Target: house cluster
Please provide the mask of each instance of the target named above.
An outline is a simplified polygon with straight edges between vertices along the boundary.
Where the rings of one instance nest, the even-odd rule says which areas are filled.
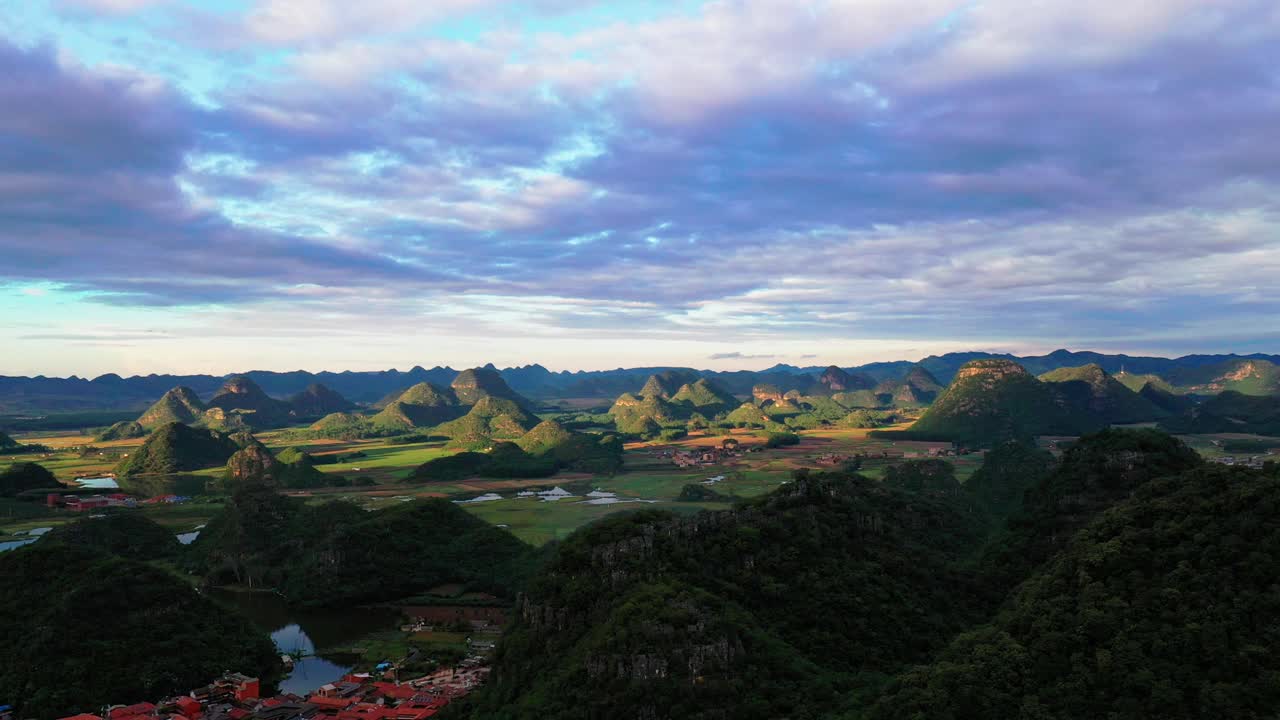
[[[60,508],[75,512],[95,511],[110,508],[135,508],[141,505],[175,504],[187,501],[188,497],[173,495],[163,495],[140,500],[125,493],[115,493],[86,496],[81,495],[54,493],[49,493],[46,497],[46,505],[50,508]]]
[[[385,681],[367,673],[351,673],[304,696],[283,694],[267,698],[261,697],[259,680],[234,673],[227,674],[207,686],[155,703],[143,702],[127,706],[112,706],[100,715],[80,714],[59,720],[425,720],[436,715],[453,701],[466,695],[487,679],[489,669],[481,658],[470,658],[457,667],[443,668],[423,677],[405,682]]]
[[[1277,461],[1276,456],[1272,455],[1236,456],[1227,455],[1212,458],[1212,462],[1228,466],[1243,467],[1254,469],[1263,469],[1265,463],[1271,461]]]
[[[953,457],[969,453],[967,449],[953,445],[949,447],[933,446],[920,451],[907,451],[902,454],[905,459],[922,458],[930,458]]]
[[[717,446],[667,449],[661,449],[655,452],[656,456],[669,458],[678,467],[693,467],[720,464],[731,458],[741,457],[745,454],[738,441],[734,439],[727,439]]]
[[[83,496],[73,495],[64,495],[56,493],[49,493],[46,498],[46,505],[51,508],[64,508],[71,511],[84,512],[110,508],[125,507],[132,508],[137,506],[137,500],[129,495],[121,493],[115,493],[104,495]]]

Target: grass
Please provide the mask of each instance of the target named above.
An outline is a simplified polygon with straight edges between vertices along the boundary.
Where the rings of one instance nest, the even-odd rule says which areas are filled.
[[[442,497],[463,501],[489,492],[503,495],[503,500],[462,505],[467,511],[493,524],[505,526],[519,538],[536,545],[563,538],[582,526],[611,515],[650,507],[683,513],[728,508],[728,502],[686,503],[674,501],[684,486],[721,474],[727,478],[712,487],[727,496],[754,497],[777,489],[796,469],[815,466],[819,455],[867,453],[873,456],[862,459],[862,475],[880,479],[888,466],[901,462],[902,452],[926,456],[929,448],[947,446],[943,443],[889,440],[869,437],[866,429],[829,428],[802,432],[799,445],[747,453],[715,466],[680,468],[653,453],[656,448],[719,446],[725,436],[698,435],[669,443],[632,443],[627,446],[625,472],[612,477],[569,474],[537,479],[473,479],[449,483],[407,484],[406,477],[421,463],[454,452],[439,441],[398,446],[383,439],[345,441],[293,440],[278,431],[259,433],[258,437],[275,451],[297,445],[316,455],[361,451],[367,456],[339,464],[318,466],[324,472],[354,478],[365,474],[380,484],[366,488],[331,488],[292,493],[315,503],[345,498],[372,510],[419,497]],[[79,448],[93,441],[88,435],[46,432],[22,438],[56,448],[50,457],[20,456],[15,459],[42,462],[64,482],[110,470],[115,463],[95,457],[79,458]],[[222,507],[217,498],[198,498],[185,504],[150,506],[138,510],[178,534],[208,522]],[[39,504],[0,499],[0,527],[5,533],[61,524],[80,516],[65,511],[49,510]],[[514,498],[521,489],[554,487],[567,485],[576,496],[591,487],[614,493],[621,499],[659,500],[653,504],[629,502],[605,505],[587,505],[578,497],[551,503],[532,498]],[[1210,441],[1257,437],[1241,435],[1206,435],[1183,437],[1196,450],[1209,457],[1222,454]],[[944,458],[955,466],[957,478],[965,483],[982,464],[981,454]],[[759,433],[738,430],[731,435],[744,449],[764,444]],[[126,453],[141,443],[138,439],[93,445]],[[223,468],[208,468],[198,473],[212,477],[222,476]]]

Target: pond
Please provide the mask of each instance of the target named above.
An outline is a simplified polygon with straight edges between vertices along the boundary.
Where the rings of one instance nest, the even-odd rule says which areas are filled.
[[[246,592],[212,589],[210,596],[246,615],[271,636],[282,654],[287,654],[296,658],[293,668],[280,683],[280,692],[305,695],[325,684],[336,681],[352,669],[353,658],[326,652],[353,642],[371,633],[396,628],[402,619],[396,610],[372,608],[329,609],[303,609],[292,607],[279,595],[267,592]]]
[[[107,489],[119,489],[119,485],[114,477],[107,476],[103,477],[93,477],[77,478],[76,483],[82,488],[106,490]]]

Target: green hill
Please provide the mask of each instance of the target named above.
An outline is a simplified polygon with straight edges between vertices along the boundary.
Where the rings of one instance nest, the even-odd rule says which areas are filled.
[[[308,430],[316,437],[339,439],[356,439],[364,436],[373,430],[368,419],[353,413],[332,413],[322,418],[309,426]]]
[[[1258,359],[1234,359],[1210,365],[1179,368],[1168,372],[1168,380],[1185,392],[1200,395],[1212,395],[1227,391],[1233,391],[1248,395],[1280,395],[1280,367],[1270,361]]]
[[[244,423],[253,428],[267,428],[286,424],[289,418],[290,404],[268,396],[250,377],[241,375],[228,378],[207,404],[206,412],[213,410],[221,410],[225,414],[218,417],[220,422],[225,423],[225,417],[234,414],[240,416]]]
[[[223,465],[239,448],[235,443],[217,431],[205,429],[194,428],[178,422],[172,422],[155,429],[141,447],[119,463],[114,470],[117,476],[123,478],[141,474],[169,474]]]
[[[144,561],[175,558],[181,551],[182,547],[173,532],[137,512],[114,512],[99,518],[83,518],[55,528],[40,542],[59,542],[102,550],[121,557]]]
[[[1174,387],[1169,383],[1158,375],[1154,374],[1138,374],[1122,371],[1112,376],[1119,382],[1135,392],[1140,392],[1146,385],[1152,385],[1164,391],[1171,393],[1175,392]]]
[[[200,419],[206,408],[194,391],[184,386],[179,386],[168,391],[137,419],[138,423],[148,429],[175,422],[190,424],[196,423]]]
[[[442,388],[432,383],[424,382],[410,387],[405,390],[396,397],[395,401],[407,404],[428,407],[447,407],[461,404],[452,389]]]
[[[228,460],[224,483],[229,490],[248,484],[259,484],[273,488],[304,489],[333,485],[338,476],[329,476],[315,468],[314,459],[306,453],[290,448],[275,457],[267,448],[256,440],[246,444]]]
[[[20,448],[22,445],[3,432],[0,432],[0,451],[5,451],[13,449]]]
[[[1051,473],[1025,491],[1020,509],[984,555],[989,586],[1011,588],[1037,566],[1050,558],[1087,522],[1130,495],[1137,488],[1152,479],[1173,475],[1200,467],[1204,463],[1197,453],[1175,438],[1153,429],[1128,430],[1106,429],[1083,437],[1072,445]],[[1021,478],[1019,484],[1029,483],[1029,479]]]
[[[738,406],[739,402],[734,396],[725,391],[713,382],[706,379],[700,379],[695,382],[683,385],[671,398],[671,403],[676,406],[684,408],[685,412],[698,411],[705,415],[711,415],[729,410]]]
[[[969,362],[962,366],[951,383],[912,427],[912,433],[969,443],[990,444],[1010,439],[1047,435],[1077,435],[1104,426],[1103,420],[1074,405],[1054,390],[1052,384],[1039,381],[1017,363],[999,359],[983,359]]]
[[[901,408],[923,407],[931,403],[943,389],[934,376],[924,367],[915,365],[899,380],[888,379],[877,385],[874,391],[878,403]],[[849,407],[875,407],[875,404],[867,404],[870,398],[859,397],[856,399],[850,398],[856,404]]]
[[[95,440],[101,442],[105,442],[145,437],[147,433],[147,429],[139,423],[134,421],[121,421],[112,425],[96,435]]]
[[[675,370],[666,370],[649,376],[639,395],[641,397],[657,397],[666,400],[671,400],[675,394],[679,392],[683,386],[697,382],[699,378],[697,374],[691,371]]]
[[[810,390],[808,394],[815,395],[819,394],[830,395],[843,392],[852,392],[860,390],[871,390],[875,387],[876,383],[873,379],[863,373],[850,373],[834,365],[829,367],[824,371]]]
[[[890,401],[870,390],[857,390],[859,391],[835,393],[831,398],[846,408],[855,409],[875,409],[889,407]]]
[[[546,566],[530,584],[501,643],[490,681],[475,697],[474,717],[488,720],[610,718],[827,718],[879,682],[882,674],[920,662],[977,618],[975,589],[949,565],[981,540],[973,518],[952,500],[891,490],[871,481],[840,476],[802,476],[782,489],[729,511],[685,517],[649,510],[609,518],[582,529],[560,544]]]
[[[0,696],[15,706],[16,717],[56,718],[80,712],[99,712],[105,705],[130,703],[188,692],[231,669],[260,678],[268,687],[281,676],[280,658],[269,637],[247,620],[203,596],[186,580],[149,564],[115,556],[77,544],[44,541],[0,555],[0,682]]]
[[[1115,720],[1273,717],[1280,700],[1280,657],[1272,650],[1280,640],[1280,603],[1275,584],[1275,566],[1280,557],[1280,524],[1274,521],[1280,502],[1280,484],[1276,477],[1237,469],[1204,467],[1146,482],[1071,538],[1065,548],[1024,583],[995,619],[959,636],[932,662],[899,675],[868,717],[872,720],[910,718],[1038,718],[1046,720],[1105,718]]]
[[[744,402],[725,417],[725,421],[731,425],[737,427],[764,428],[776,423],[761,407],[749,402]]]
[[[305,390],[291,396],[287,402],[291,414],[298,418],[320,418],[333,413],[351,411],[355,406],[340,394],[321,384],[312,383]]]
[[[1249,395],[1234,391],[1226,391],[1179,415],[1165,419],[1160,422],[1161,427],[1171,432],[1184,433],[1248,433],[1280,437],[1280,396],[1265,396]]]
[[[466,408],[456,405],[429,405],[408,403],[396,400],[368,420],[371,425],[379,429],[404,430],[432,427],[441,423],[456,419],[465,414]]]
[[[653,396],[640,398],[625,392],[614,402],[609,411],[619,432],[627,434],[647,435],[657,431],[660,426],[676,423],[680,419],[677,410],[668,402],[659,397]]]
[[[537,424],[536,418],[529,414],[515,401],[495,396],[483,396],[463,417],[438,425],[434,432],[449,437],[455,444],[472,445],[488,443],[494,440],[514,440],[522,436]]]
[[[487,397],[509,400],[513,402],[526,412],[532,412],[534,408],[533,404],[510,388],[497,371],[491,367],[465,369],[452,381],[451,390],[461,405],[475,405]]]
[[[0,475],[0,497],[10,497],[29,490],[48,489],[58,489],[63,487],[53,474],[42,465],[32,462],[19,462],[9,465]]]
[[[364,602],[397,600],[452,581],[510,598],[519,587],[533,551],[509,533],[475,517],[450,501],[440,499],[418,500],[371,512],[342,500],[312,506],[258,485],[240,487],[191,547],[193,569],[211,582],[238,582],[254,587],[279,589],[292,604],[349,606]]]
[[[1167,413],[1173,415],[1181,414],[1190,411],[1195,405],[1194,400],[1186,396],[1173,393],[1162,385],[1154,382],[1148,382],[1139,389],[1138,394],[1152,404],[1162,409]]]
[[[1166,416],[1168,412],[1122,384],[1095,363],[1083,366],[1057,369],[1040,375],[1039,380],[1050,382],[1074,404],[1109,424],[1137,423],[1151,421]]]

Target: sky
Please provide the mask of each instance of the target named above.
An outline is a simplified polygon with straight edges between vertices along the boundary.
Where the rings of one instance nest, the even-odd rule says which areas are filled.
[[[988,0],[749,0],[592,3],[579,0],[0,0],[0,375],[367,369],[540,363],[554,370],[670,365],[725,369],[911,359],[957,349],[1046,352],[1059,347],[1148,354],[1280,352],[1280,4],[1270,0]]]

